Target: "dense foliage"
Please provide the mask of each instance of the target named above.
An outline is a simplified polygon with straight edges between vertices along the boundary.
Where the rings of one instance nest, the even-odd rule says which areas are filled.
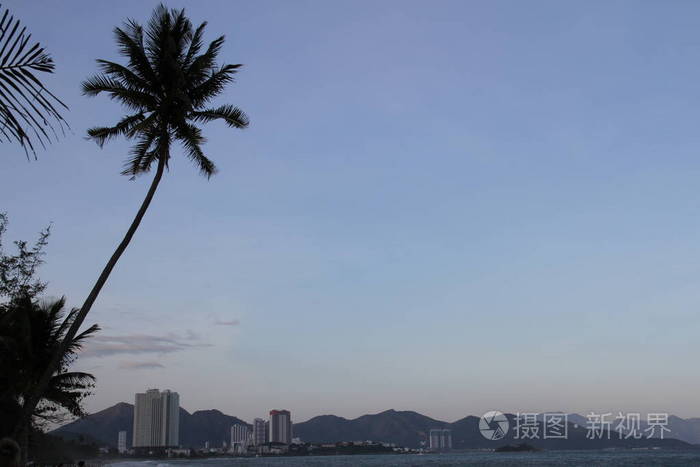
[[[0,410],[3,414],[0,423],[0,435],[8,435],[16,430],[22,405],[57,351],[77,313],[77,308],[66,312],[64,299],[44,300],[39,297],[47,285],[37,278],[37,271],[42,262],[43,248],[47,243],[49,229],[42,231],[36,243],[30,247],[25,241],[15,242],[18,251],[11,255],[3,250],[2,237],[6,230],[7,216],[0,213]],[[59,369],[53,373],[48,386],[34,410],[31,421],[34,427],[41,427],[43,423],[60,421],[64,415],[83,416],[81,402],[94,384],[94,377],[87,373],[68,371],[84,341],[99,329],[96,324],[70,340],[67,350],[61,355]]]
[[[39,44],[31,41],[31,35],[9,11],[0,9],[0,142],[14,142],[20,144],[26,152],[35,154],[35,143],[45,148],[47,143],[58,136],[67,125],[59,110],[67,107],[43,85],[37,77],[37,73],[53,73],[54,64],[51,58]]]

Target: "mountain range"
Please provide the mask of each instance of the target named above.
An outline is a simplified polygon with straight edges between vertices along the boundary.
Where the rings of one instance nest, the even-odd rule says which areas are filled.
[[[293,425],[294,436],[307,442],[326,443],[367,440],[387,442],[407,447],[420,447],[426,442],[429,429],[446,428],[451,429],[453,449],[495,448],[502,445],[520,442],[513,438],[513,430],[504,438],[498,441],[486,440],[479,431],[479,417],[468,416],[451,423],[440,421],[412,411],[387,410],[383,412],[349,419],[332,415],[321,415]],[[620,439],[614,431],[610,439],[586,439],[586,418],[576,414],[569,414],[568,439],[543,439],[527,440],[528,443],[544,449],[598,449],[615,447],[630,448],[656,447],[673,448],[689,448],[696,444],[700,445],[700,418],[685,419],[670,415],[668,428],[672,431],[665,433],[664,439]],[[95,440],[101,445],[116,446],[119,430],[127,431],[127,440],[131,441],[133,420],[133,405],[123,402],[55,429],[52,434],[68,439],[82,438]],[[197,448],[209,441],[211,446],[221,446],[230,439],[230,427],[235,424],[249,424],[236,417],[224,414],[217,410],[202,410],[191,413],[180,408],[180,445]],[[512,427],[515,416],[507,415]]]
[[[126,431],[128,444],[131,444],[133,428],[133,417],[134,405],[121,402],[116,405],[74,421],[51,432],[51,434],[67,439],[83,438],[96,441],[101,445],[116,447],[119,431]],[[230,427],[235,424],[251,425],[235,417],[224,414],[217,410],[205,410],[197,411],[192,414],[180,407],[180,445],[201,448],[207,440],[214,446],[221,446],[223,441],[230,441]]]

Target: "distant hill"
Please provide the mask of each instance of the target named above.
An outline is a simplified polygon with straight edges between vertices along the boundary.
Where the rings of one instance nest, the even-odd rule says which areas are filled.
[[[479,417],[469,416],[452,423],[436,420],[414,412],[389,410],[377,414],[367,415],[351,420],[330,415],[315,417],[306,422],[295,424],[293,428],[294,434],[309,442],[322,442],[371,440],[395,443],[402,446],[417,447],[426,442],[429,430],[436,428],[450,428],[452,433],[453,449],[470,449],[493,448],[508,444],[518,444],[512,429],[505,438],[498,441],[486,440],[479,431]],[[568,439],[543,439],[527,440],[528,444],[545,449],[601,449],[614,447],[637,448],[657,446],[668,448],[684,448],[691,447],[688,443],[674,439],[667,433],[664,439],[620,440],[615,432],[610,439],[586,439],[586,418],[572,414],[571,418],[576,422],[568,422]],[[514,416],[508,415],[512,427],[514,423]],[[543,433],[541,423],[538,430]]]
[[[181,445],[194,447],[203,446],[206,441],[210,442],[212,446],[221,447],[224,441],[228,444],[230,441],[230,429],[233,424],[244,424],[250,427],[247,423],[233,416],[226,415],[216,409],[197,411],[191,414],[185,412],[185,417],[180,417],[181,429]]]
[[[294,436],[308,442],[329,443],[340,441],[358,441],[369,440],[393,443],[408,447],[424,447],[430,428],[449,428],[452,432],[453,449],[495,448],[507,444],[516,444],[519,440],[514,439],[512,429],[504,439],[497,441],[486,440],[479,431],[479,417],[468,416],[452,423],[437,420],[412,411],[388,410],[380,413],[365,415],[352,420],[332,415],[321,415],[301,423],[295,423],[293,427]],[[569,414],[568,439],[542,439],[526,440],[530,445],[546,449],[584,449],[661,447],[666,448],[691,448],[691,443],[700,443],[700,419],[682,419],[678,417],[669,417],[669,427],[672,431],[666,434],[664,439],[619,439],[615,432],[610,439],[587,439],[586,418],[579,415]],[[127,439],[131,442],[133,418],[133,404],[120,403],[109,408],[61,427],[51,433],[67,439],[75,439],[81,436],[93,438],[106,445],[115,446],[119,430],[127,430]],[[189,447],[202,447],[207,440],[215,447],[230,439],[230,427],[234,424],[248,424],[238,418],[224,414],[217,410],[203,410],[190,413],[180,408],[180,444]],[[508,415],[512,427],[514,423],[514,416]]]
[[[131,444],[133,424],[133,405],[122,402],[113,406],[80,419],[54,430],[51,434],[67,439],[76,439],[80,436],[87,436],[97,440],[105,445],[116,447],[119,431],[126,430],[128,443]],[[180,442],[182,446],[202,447],[207,440],[214,446],[221,446],[224,441],[230,442],[230,427],[235,424],[248,424],[238,418],[224,414],[217,410],[209,410],[197,411],[191,414],[184,409],[180,407]]]
[[[670,435],[678,439],[694,444],[700,444],[700,418],[693,418],[685,419],[675,416],[669,416],[669,427],[671,431]]]
[[[70,440],[78,439],[80,436],[89,437],[98,441],[103,444],[116,447],[118,434],[119,430],[127,430],[127,439],[131,440],[132,436],[133,418],[133,405],[127,403],[121,402],[113,406],[63,426],[52,432],[51,434]]]
[[[420,442],[425,439],[430,428],[440,428],[449,426],[446,422],[439,421],[412,411],[402,411],[388,410],[377,414],[364,416],[351,420],[331,415],[317,416],[305,422],[294,424],[293,428],[294,436],[306,441],[327,443],[341,440],[348,441],[374,440],[392,442],[402,446],[419,446]]]

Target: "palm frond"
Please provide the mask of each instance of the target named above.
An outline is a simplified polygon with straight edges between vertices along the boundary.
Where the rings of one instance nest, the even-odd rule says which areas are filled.
[[[214,71],[202,82],[190,90],[188,94],[194,108],[199,108],[204,105],[213,98],[222,92],[227,84],[231,83],[234,79],[233,75],[237,73],[238,69],[243,65],[236,64],[234,65],[225,65]]]
[[[200,171],[201,174],[209,178],[217,172],[217,168],[213,162],[205,156],[200,146],[206,142],[205,138],[201,135],[201,130],[194,125],[183,121],[178,127],[176,132],[176,136],[183,146],[189,159],[193,161]]]
[[[218,107],[201,111],[195,111],[191,113],[192,120],[205,123],[219,119],[224,120],[229,127],[237,128],[241,129],[246,128],[249,124],[248,118],[242,110],[232,105],[227,104]]]
[[[94,381],[95,379],[94,375],[88,373],[82,372],[64,372],[66,373],[61,373],[52,377],[51,382],[52,385],[71,386],[79,384],[83,384]]]
[[[65,319],[63,319],[58,327],[56,328],[55,333],[58,336],[63,337],[70,326],[71,325],[75,315],[75,308],[68,313]],[[65,297],[61,297],[62,302],[61,307],[65,304]]]
[[[224,36],[220,36],[211,42],[204,54],[200,55],[193,59],[191,65],[185,70],[189,81],[194,87],[200,84],[212,73],[216,65],[216,60],[225,40]]]
[[[142,27],[136,22],[132,20],[127,20],[122,28],[115,28],[114,32],[118,46],[122,55],[128,58],[129,62],[129,67],[137,73],[139,77],[150,83],[157,83],[157,77],[149,61],[144,48]]]
[[[147,25],[145,37],[145,48],[148,57],[152,64],[158,61],[164,50],[163,44],[168,40],[172,21],[170,12],[164,4],[160,3],[153,11]]]
[[[99,65],[100,70],[106,75],[110,76],[118,80],[124,86],[133,88],[143,92],[150,93],[149,84],[148,82],[127,67],[117,63],[107,60],[97,59],[96,61]]]
[[[40,306],[38,315],[43,318],[46,323],[44,328],[49,335],[53,337],[54,341],[60,339],[62,335],[60,331],[62,327],[62,322],[68,321],[72,321],[70,312],[64,319],[65,297],[62,297],[57,300],[53,300],[49,302],[45,303]]]
[[[148,93],[125,85],[118,80],[102,74],[90,77],[82,83],[82,90],[84,95],[91,96],[95,96],[103,92],[108,94],[111,99],[118,101],[132,110],[139,111],[156,106],[156,100]]]
[[[80,350],[81,350],[85,340],[101,330],[98,324],[94,324],[81,333],[76,336],[69,342],[66,353],[66,357],[71,357],[75,354]]]
[[[184,14],[184,10],[170,10],[161,3],[154,11],[148,23],[145,45],[146,52],[153,68],[160,77],[162,82],[170,84],[178,83],[181,73],[181,64],[184,59],[186,44],[192,34],[192,24]]]
[[[157,137],[157,135],[155,131],[141,133],[136,144],[131,149],[129,158],[124,165],[124,170],[120,173],[123,175],[127,175],[133,178],[141,172],[142,167],[149,167],[155,159],[155,152],[151,149]]]
[[[192,66],[193,61],[201,49],[203,42],[203,33],[206,26],[208,22],[204,22],[194,31],[189,39],[190,43],[189,46],[188,51],[185,56],[183,63],[183,67],[187,70]]]
[[[193,35],[192,24],[185,14],[185,9],[177,10],[173,9],[171,12],[172,20],[171,32],[170,34],[174,42],[174,49],[178,64],[181,66],[186,54],[186,48]]]
[[[30,151],[36,159],[35,142],[44,147],[53,140],[58,139],[58,131],[64,133],[67,123],[60,113],[59,108],[67,109],[66,105],[46,88],[34,73],[53,73],[54,63],[39,43],[31,41],[31,35],[6,8],[0,20],[0,142],[18,142],[29,156]]]
[[[133,130],[137,125],[145,120],[145,116],[142,112],[137,114],[129,115],[125,117],[112,127],[93,127],[87,130],[88,137],[96,141],[99,146],[103,147],[104,143],[110,139],[119,136],[124,136],[130,139],[133,135]]]

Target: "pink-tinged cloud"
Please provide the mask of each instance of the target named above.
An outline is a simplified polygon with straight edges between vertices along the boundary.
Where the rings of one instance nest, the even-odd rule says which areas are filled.
[[[201,342],[196,334],[189,330],[184,337],[172,333],[162,336],[140,334],[112,336],[108,335],[98,335],[91,337],[80,354],[81,358],[103,357],[120,354],[145,354],[149,353],[162,354],[172,353],[192,348],[211,346],[209,344]]]
[[[132,370],[147,369],[154,369],[165,368],[165,366],[157,362],[153,361],[140,362],[132,361],[127,361],[125,362],[121,362],[119,366],[120,369]]]
[[[240,323],[240,321],[236,319],[232,319],[234,320],[217,320],[214,325],[229,326],[238,326]]]

